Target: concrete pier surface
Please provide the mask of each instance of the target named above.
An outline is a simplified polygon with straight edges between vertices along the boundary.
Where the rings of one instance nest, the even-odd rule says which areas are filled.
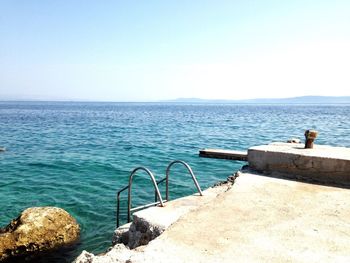
[[[350,176],[349,159],[350,149],[341,147],[317,146],[313,149],[302,149],[301,144],[280,143],[254,147],[248,150],[248,167],[239,172],[226,183],[204,191],[204,196],[190,196],[166,203],[166,207],[154,207],[135,213],[133,223],[118,234],[121,242],[104,255],[96,256],[84,251],[77,259],[76,263],[135,262],[201,262],[205,263],[220,262],[350,262],[350,190],[346,185]],[[336,186],[324,185],[330,177],[333,183],[341,182]],[[130,242],[136,239],[138,243]],[[128,239],[123,241],[123,236]]]
[[[140,249],[143,253],[132,258],[132,262],[256,262],[350,262],[350,190],[329,187],[260,176],[244,172],[236,181],[235,185],[228,191],[220,195],[210,203],[186,215],[174,224],[157,239],[150,243],[147,247]]]
[[[152,242],[146,247],[139,249],[144,252],[131,257],[131,262],[350,262],[350,190],[310,184],[260,176],[244,172],[236,181],[234,186],[211,202],[195,211],[189,213],[174,224],[157,239]]]
[[[349,189],[310,184],[301,182],[263,176],[248,172],[244,172],[235,180],[235,184],[202,206],[185,214],[148,245],[139,247],[126,253],[122,248],[116,247],[109,252],[117,257],[122,254],[131,262],[257,262],[350,262],[350,193]],[[103,261],[108,258],[108,254],[100,257],[96,256],[90,262],[127,262],[123,261]]]

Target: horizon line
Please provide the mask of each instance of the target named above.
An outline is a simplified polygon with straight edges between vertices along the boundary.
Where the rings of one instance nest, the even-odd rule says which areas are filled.
[[[277,105],[279,100],[292,100],[305,99],[309,98],[310,99],[314,98],[323,99],[350,99],[350,96],[334,96],[312,95],[305,95],[303,96],[288,97],[278,98],[263,98],[241,99],[207,99],[191,97],[191,98],[182,97],[174,99],[152,100],[127,101],[97,100],[75,99],[14,99],[4,99],[0,98],[0,102],[59,102],[84,103],[82,102],[91,103],[231,103],[252,104],[250,103],[271,104],[274,100]],[[328,103],[326,102],[294,102],[294,104],[323,104]],[[327,102],[332,104],[332,103],[343,104],[350,103],[350,101],[348,102]],[[263,101],[270,101],[271,102],[260,102]]]

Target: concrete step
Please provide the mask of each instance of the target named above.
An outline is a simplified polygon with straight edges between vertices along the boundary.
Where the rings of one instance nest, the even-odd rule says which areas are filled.
[[[148,242],[154,239],[158,236],[184,215],[205,205],[215,199],[220,194],[225,192],[233,184],[229,183],[214,187],[203,191],[203,196],[201,196],[197,193],[189,196],[166,202],[164,207],[157,206],[136,212],[133,215],[133,221],[120,227],[115,230],[113,240],[113,244],[122,243],[130,248],[135,248],[139,246],[148,244]]]

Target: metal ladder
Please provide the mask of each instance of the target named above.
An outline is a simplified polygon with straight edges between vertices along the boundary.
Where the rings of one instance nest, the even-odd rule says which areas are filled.
[[[167,167],[166,172],[166,177],[158,181],[156,181],[154,176],[152,172],[148,169],[144,167],[138,167],[134,169],[131,173],[129,177],[129,184],[121,189],[117,193],[117,216],[116,214],[117,222],[117,227],[119,227],[120,205],[120,194],[128,188],[128,192],[127,221],[130,222],[131,220],[131,212],[137,211],[153,206],[159,205],[163,208],[165,202],[169,201],[169,179],[170,169],[174,164],[178,163],[184,165],[191,176],[199,194],[203,197],[203,194],[196,178],[190,166],[186,162],[179,160],[175,160],[170,163]],[[148,204],[132,208],[132,203],[131,190],[133,179],[137,171],[144,170],[149,176],[152,182],[154,188],[155,194],[155,202]],[[167,199],[163,200],[159,190],[158,185],[165,181],[166,183],[166,198]]]

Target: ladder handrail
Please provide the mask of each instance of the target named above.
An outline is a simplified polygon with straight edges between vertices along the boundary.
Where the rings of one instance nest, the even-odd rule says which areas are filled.
[[[166,177],[163,178],[157,181],[157,186],[159,186],[159,184],[160,184],[166,180]],[[155,192],[155,202],[157,202],[158,201],[157,196],[156,190]],[[168,200],[169,199],[165,199],[166,203]]]
[[[136,167],[131,173],[129,177],[128,194],[128,217],[127,219],[129,223],[131,220],[131,193],[132,181],[134,176],[138,170],[142,170],[146,172],[150,177],[156,192],[159,199],[160,204],[163,208],[164,205],[160,192],[155,179],[154,176],[150,170],[144,167]]]
[[[152,172],[148,169],[144,167],[136,167],[131,173],[129,179],[129,184],[121,189],[117,192],[117,212],[116,216],[117,220],[117,227],[119,227],[120,204],[120,194],[124,191],[130,188],[130,179],[132,180],[131,176],[132,176],[139,170],[144,170],[151,178],[153,185],[155,186],[154,181],[155,183],[155,180]],[[149,206],[156,205],[156,203],[162,205],[160,206],[164,206],[164,203],[161,197],[158,186],[158,184],[163,180],[156,182],[155,193],[155,203],[150,204]],[[129,198],[129,192],[128,195],[128,222],[130,222],[131,215],[131,211],[136,209],[139,207],[131,209],[131,192]],[[159,196],[161,201],[157,201]],[[130,207],[129,204],[129,199],[130,201]],[[144,207],[148,206],[149,205],[145,205]]]
[[[119,222],[120,206],[120,194],[127,189],[128,189],[128,185],[122,188],[122,189],[118,191],[117,196],[117,213],[116,211],[117,215],[116,213],[117,223],[117,227],[119,227]]]
[[[166,170],[166,199],[169,200],[169,175],[170,169],[173,165],[177,163],[182,164],[186,167],[191,176],[198,191],[201,197],[203,194],[196,178],[191,168],[186,162],[179,160],[174,160],[176,161],[172,161],[168,166]]]
[[[156,181],[154,176],[152,172],[148,169],[144,167],[138,167],[133,170],[130,174],[129,179],[129,184],[121,189],[117,193],[117,227],[119,227],[120,203],[120,194],[128,188],[128,205],[127,210],[128,208],[127,215],[128,215],[127,220],[129,223],[131,220],[131,212],[134,211],[143,209],[152,206],[159,204],[163,207],[165,202],[169,201],[169,179],[170,169],[174,164],[178,163],[183,165],[186,167],[192,178],[199,194],[203,196],[202,191],[194,174],[190,166],[186,162],[179,160],[175,160],[170,163],[167,167],[166,172],[166,177],[158,181]],[[155,193],[155,202],[150,204],[145,205],[133,208],[130,207],[132,202],[131,197],[131,189],[134,176],[138,170],[142,170],[146,172],[150,177],[154,187]],[[167,199],[163,200],[159,190],[158,185],[166,180],[166,198]]]
[[[157,184],[159,184],[165,181],[166,181],[166,200],[168,201],[170,200],[169,195],[169,179],[170,169],[174,164],[178,163],[183,165],[186,167],[192,178],[199,194],[201,195],[199,196],[203,196],[203,195],[202,191],[194,174],[190,166],[185,162],[181,160],[177,160],[170,162],[166,170],[166,177],[158,181]],[[157,201],[157,196],[155,193],[155,201]]]

